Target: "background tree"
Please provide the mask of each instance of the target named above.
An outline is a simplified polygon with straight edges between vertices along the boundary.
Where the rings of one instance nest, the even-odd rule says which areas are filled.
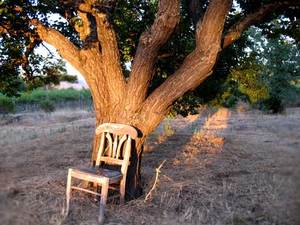
[[[57,85],[61,81],[75,82],[78,79],[74,76],[68,75],[65,66],[65,62],[62,60],[54,57],[51,52],[46,56],[39,54],[35,51],[36,47],[43,45],[42,41],[37,34],[35,28],[30,25],[28,17],[35,12],[28,13],[28,9],[30,6],[30,10],[35,10],[29,1],[10,1],[0,1],[0,92],[9,96],[18,95],[20,91],[29,90],[46,85]]]
[[[262,23],[280,15],[288,19],[290,24],[295,24],[299,10],[299,1],[270,1],[244,0],[236,1],[240,8],[238,12],[232,7],[232,0],[218,0],[204,1],[188,0],[180,2],[179,0],[162,0],[158,1],[146,0],[119,1],[109,0],[47,1],[32,1],[28,0],[10,1],[1,1],[1,33],[6,36],[21,35],[28,37],[30,41],[26,49],[30,50],[30,43],[37,43],[42,40],[54,46],[62,57],[71,63],[85,78],[90,88],[93,99],[97,125],[103,122],[115,122],[133,125],[139,130],[139,138],[136,142],[129,175],[128,195],[135,196],[141,193],[140,171],[142,152],[142,145],[148,134],[152,132],[170,110],[175,101],[188,92],[195,89],[208,77],[212,74],[222,51],[239,39],[244,31],[253,24]],[[49,16],[54,15],[64,18],[50,23]],[[98,137],[95,137],[94,150],[98,144]],[[20,29],[20,21],[24,24],[24,28]]]
[[[28,64],[22,66],[21,64],[22,52],[23,46],[14,45],[17,44],[13,42],[8,46],[2,42],[4,48],[0,50],[1,53],[0,58],[0,93],[4,94],[8,96],[17,96],[20,92],[34,89],[39,87],[48,86],[58,85],[62,81],[67,81],[73,83],[77,81],[77,77],[68,74],[65,66],[65,62],[61,59],[49,56],[43,56],[39,54],[33,53],[28,56]],[[23,66],[27,68],[24,70]]]
[[[300,57],[299,46],[295,40],[284,35],[279,35],[269,37],[263,34],[263,30],[256,28],[250,28],[245,34],[250,44],[243,50],[246,54],[239,58],[237,66],[231,68],[230,72],[225,77],[227,79],[218,86],[220,90],[217,94],[216,98],[213,98],[210,103],[214,105],[222,105],[231,107],[239,100],[245,101],[255,107],[275,112],[279,112],[283,110],[284,106],[297,106],[299,103],[298,97],[300,93],[298,86],[300,75]]]
[[[283,110],[285,105],[296,106],[299,104],[299,96],[300,62],[300,52],[299,45],[293,39],[289,39],[284,36],[281,36],[274,39],[270,39],[267,43],[263,37],[261,43],[262,48],[257,57],[257,63],[263,65],[263,70],[262,70],[264,82],[268,89],[269,93],[269,97],[262,106],[275,112],[279,112]]]

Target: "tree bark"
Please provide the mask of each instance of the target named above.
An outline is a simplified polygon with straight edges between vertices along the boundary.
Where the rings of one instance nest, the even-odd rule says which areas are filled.
[[[227,32],[224,36],[223,41],[222,48],[226,48],[232,44],[241,37],[242,33],[251,26],[260,23],[266,19],[270,14],[275,12],[276,11],[285,9],[291,6],[295,6],[300,5],[300,1],[274,1],[274,2],[264,5],[256,11],[252,13],[247,15],[239,21],[231,26]]]

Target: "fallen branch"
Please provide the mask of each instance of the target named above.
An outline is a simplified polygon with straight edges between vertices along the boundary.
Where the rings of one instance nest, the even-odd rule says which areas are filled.
[[[165,160],[158,166],[160,167],[156,168],[156,175],[154,183],[152,187],[148,193],[145,197],[144,203],[145,202],[150,199],[152,193],[156,187],[157,181],[158,183],[158,178],[161,171],[160,170],[165,162],[167,161]]]

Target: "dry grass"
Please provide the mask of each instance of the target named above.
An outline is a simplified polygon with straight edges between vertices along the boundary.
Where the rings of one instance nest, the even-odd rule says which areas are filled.
[[[181,119],[167,120],[149,137],[143,163],[143,175],[146,194],[152,188],[156,178],[156,168],[165,160],[150,199],[144,201],[145,196],[121,206],[111,202],[108,206],[106,224],[217,224],[240,225],[261,224],[296,225],[300,224],[300,109],[288,110],[285,115],[265,115],[257,112],[245,111],[232,112],[224,109],[218,111],[205,109],[200,115]],[[71,214],[65,221],[60,214],[63,206],[66,180],[66,173],[69,166],[88,163],[90,154],[94,120],[90,113],[82,112],[58,112],[52,115],[40,114],[26,114],[0,120],[0,225],[16,224],[20,225],[45,224],[96,224],[98,206],[94,199],[82,193],[74,193],[71,204]]]

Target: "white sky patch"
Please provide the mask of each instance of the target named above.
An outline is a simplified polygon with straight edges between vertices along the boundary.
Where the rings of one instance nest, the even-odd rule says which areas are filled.
[[[131,71],[132,63],[133,62],[126,62],[125,65],[127,70]]]
[[[51,14],[47,14],[48,22],[51,24],[55,24],[58,20],[59,22],[63,22],[67,23],[67,20],[61,16],[57,13],[53,14],[52,12]]]
[[[233,7],[235,11],[235,15],[236,14],[242,13],[242,10],[239,4],[238,4],[236,0],[234,0],[233,3]]]

